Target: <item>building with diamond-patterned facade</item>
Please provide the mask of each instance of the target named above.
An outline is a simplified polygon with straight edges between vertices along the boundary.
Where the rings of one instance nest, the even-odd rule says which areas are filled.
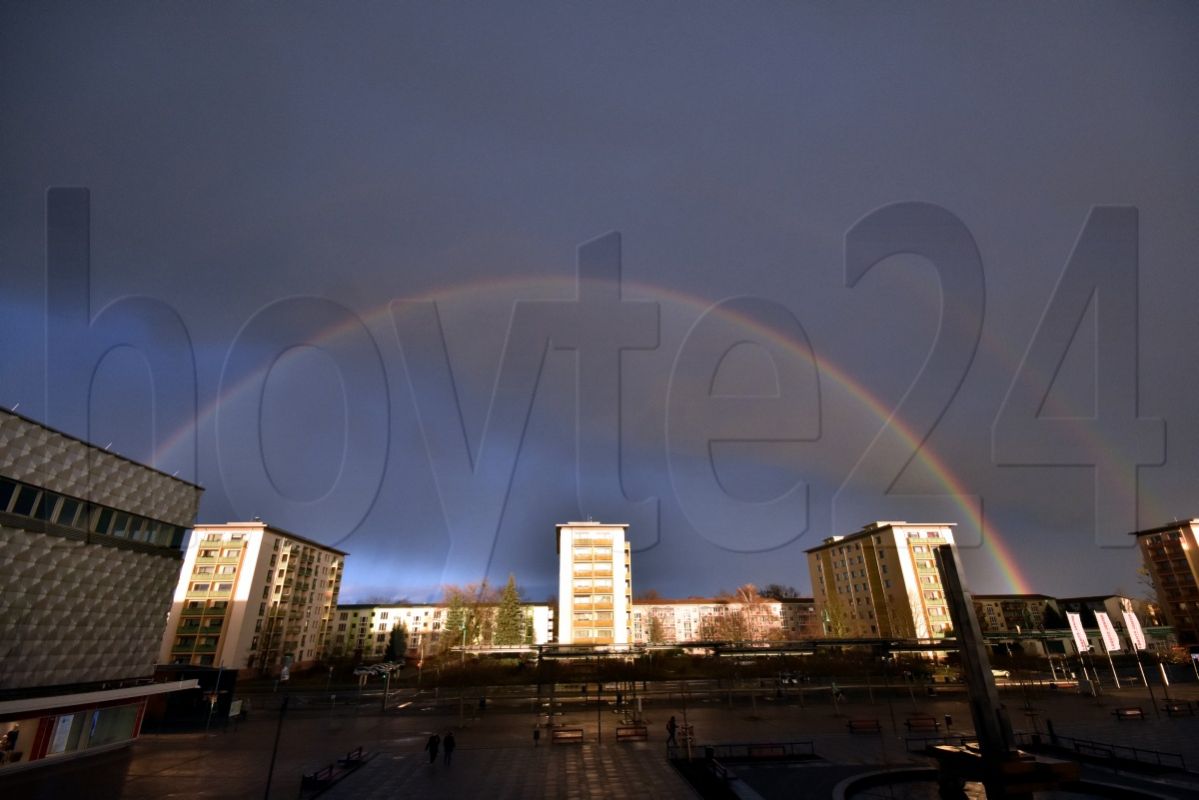
[[[149,696],[193,686],[196,682],[165,684],[151,682],[168,610],[181,565],[181,545],[195,518],[202,488],[130,460],[12,412],[0,412],[0,773],[48,764],[124,746],[137,737]]]

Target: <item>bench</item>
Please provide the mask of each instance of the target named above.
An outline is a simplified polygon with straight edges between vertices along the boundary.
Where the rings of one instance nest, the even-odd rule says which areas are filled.
[[[367,755],[363,748],[360,746],[354,750],[347,752],[346,756],[325,767],[302,775],[302,787],[325,787],[336,782],[365,763]]]
[[[1164,704],[1162,707],[1170,717],[1179,716],[1194,716],[1194,708],[1190,701],[1172,701]]]
[[[906,720],[905,725],[910,732],[938,732],[940,728],[940,722],[931,716],[913,716]]]
[[[553,743],[566,742],[583,743],[584,733],[583,728],[553,728],[551,738]]]
[[[332,783],[335,777],[339,776],[346,771],[337,769],[331,764],[322,769],[313,772],[304,774],[302,778],[302,786],[306,787],[313,786],[323,786]]]
[[[646,725],[630,724],[632,725],[621,725],[616,727],[616,735],[617,741],[648,741],[648,729]]]
[[[1144,720],[1145,716],[1142,708],[1138,707],[1124,707],[1113,710],[1112,713],[1119,722],[1127,719],[1137,719]]]
[[[362,764],[365,759],[365,753],[361,745],[354,750],[348,752],[345,757],[338,759],[338,764],[344,768],[356,767]]]
[[[852,719],[847,722],[847,726],[851,734],[881,734],[881,728],[878,719]]]

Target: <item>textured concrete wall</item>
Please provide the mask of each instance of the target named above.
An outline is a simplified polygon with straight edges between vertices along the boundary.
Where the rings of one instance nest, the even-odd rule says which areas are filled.
[[[152,469],[109,453],[12,414],[0,410],[0,475],[75,497],[184,527],[193,526],[201,489]]]
[[[76,541],[0,525],[0,689],[97,681],[151,675],[155,664],[173,592],[182,562],[177,558]]]

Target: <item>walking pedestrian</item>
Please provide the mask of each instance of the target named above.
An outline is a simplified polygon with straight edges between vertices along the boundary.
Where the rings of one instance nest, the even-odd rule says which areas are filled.
[[[456,745],[455,737],[451,731],[446,734],[443,741],[444,751],[444,765],[451,765],[452,755]]]
[[[667,743],[672,746],[677,745],[676,738],[677,724],[675,716],[671,716],[666,726],[668,737]]]
[[[533,731],[533,739],[534,745],[536,748],[539,744],[540,736],[540,729],[538,726],[534,726]]]
[[[437,733],[433,733],[427,741],[425,748],[429,754],[429,762],[430,764],[434,763],[437,757],[440,746],[441,739]]]

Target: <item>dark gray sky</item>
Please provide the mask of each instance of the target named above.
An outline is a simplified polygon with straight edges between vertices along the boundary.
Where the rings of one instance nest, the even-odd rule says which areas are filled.
[[[635,587],[679,596],[776,581],[809,590],[804,549],[875,518],[958,522],[972,588],[1072,594],[1138,590],[1127,531],[1198,513],[1199,420],[1196,416],[1199,170],[1199,12],[1189,3],[779,4],[5,3],[0,13],[0,403],[205,484],[203,522],[255,516],[352,551],[343,596],[431,596],[439,583],[516,577],[534,599],[555,592],[554,523],[584,516],[632,523]],[[47,296],[46,190],[67,185],[91,190],[91,313],[135,295],[90,328]],[[576,279],[579,245],[619,231],[623,271]],[[610,239],[590,249],[601,273],[613,261]]]

